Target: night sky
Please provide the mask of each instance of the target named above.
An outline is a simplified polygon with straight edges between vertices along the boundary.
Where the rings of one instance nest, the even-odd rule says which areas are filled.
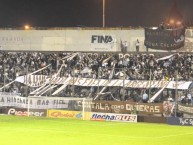
[[[102,0],[0,0],[0,27],[21,27],[26,24],[28,24],[34,27],[92,27],[102,27]],[[118,27],[120,26],[125,27],[132,26],[136,27],[141,26],[156,26],[162,21],[168,18],[170,14],[171,9],[173,5],[173,0],[106,0],[106,27]],[[184,18],[185,23],[189,26],[193,24],[193,0],[176,0],[179,9]]]

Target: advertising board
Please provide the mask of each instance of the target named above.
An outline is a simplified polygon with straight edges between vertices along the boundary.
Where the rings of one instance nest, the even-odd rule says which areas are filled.
[[[79,111],[74,111],[60,110],[48,110],[48,117],[53,118],[61,118],[76,119],[83,119],[83,112]],[[90,113],[91,112],[85,112],[84,115],[84,119],[87,120],[89,119]]]
[[[28,116],[28,112],[26,108],[7,108],[5,109],[4,109],[3,113],[6,114],[10,115],[23,116]],[[30,109],[29,112],[29,116],[46,117],[47,115],[47,110],[43,109]]]
[[[95,112],[91,113],[91,115],[90,120],[95,121],[110,121],[125,122],[137,122],[137,115],[131,114],[123,114],[107,113],[102,113]]]
[[[175,125],[188,126],[193,126],[193,118],[184,118],[172,117],[168,117],[167,119],[167,123],[171,125]]]

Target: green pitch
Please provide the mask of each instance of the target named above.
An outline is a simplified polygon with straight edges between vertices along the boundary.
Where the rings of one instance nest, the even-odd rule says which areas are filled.
[[[45,118],[29,117],[5,116],[0,116],[0,145],[193,145],[193,127],[172,126],[160,124],[132,123],[108,122],[84,121],[80,120],[58,119]]]

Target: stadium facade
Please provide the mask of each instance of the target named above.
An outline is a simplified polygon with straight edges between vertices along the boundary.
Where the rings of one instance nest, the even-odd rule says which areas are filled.
[[[76,27],[78,28],[68,28],[36,29],[26,30],[4,29],[0,29],[0,49],[6,51],[68,51],[91,52],[120,52],[124,46],[126,52],[136,52],[136,41],[139,40],[139,52],[171,52],[167,48],[164,50],[146,49],[145,44],[144,46],[145,34],[144,29],[114,28],[82,28]],[[192,52],[193,40],[193,29],[186,29],[185,43],[184,47],[171,51],[174,52]]]

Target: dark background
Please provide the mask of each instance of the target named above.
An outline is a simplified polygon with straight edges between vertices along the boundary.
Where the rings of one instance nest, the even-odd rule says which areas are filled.
[[[102,0],[0,0],[0,27],[22,27],[23,25],[28,24],[34,27],[75,27],[79,26],[84,27],[102,27]],[[106,0],[106,27],[125,27],[132,26],[136,27],[141,26],[156,26],[162,21],[168,18],[170,14],[171,9],[174,3],[174,0]],[[179,9],[182,15],[187,26],[193,25],[193,0],[176,0]]]

